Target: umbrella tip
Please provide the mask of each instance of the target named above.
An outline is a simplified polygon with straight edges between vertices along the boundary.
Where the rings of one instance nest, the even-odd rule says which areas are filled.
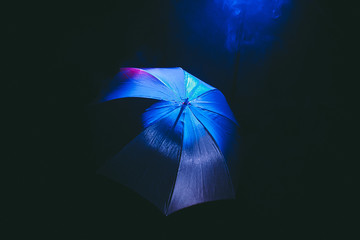
[[[186,106],[189,105],[190,105],[189,98],[186,98],[184,102],[181,103]]]

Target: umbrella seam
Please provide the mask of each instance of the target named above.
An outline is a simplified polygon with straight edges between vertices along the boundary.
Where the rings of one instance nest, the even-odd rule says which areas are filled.
[[[183,125],[182,136],[181,147],[180,152],[178,165],[174,179],[171,189],[171,191],[167,202],[165,208],[165,215],[168,216],[168,213],[169,209],[172,199],[174,191],[180,166],[180,165],[182,154],[183,145],[184,135],[185,126],[184,127]],[[185,97],[188,97],[186,89],[186,72],[181,68],[183,70],[184,76],[184,81]],[[183,124],[185,125],[185,121],[183,121]],[[179,113],[182,114],[182,111]]]
[[[143,69],[137,68],[140,69],[142,71],[143,71],[157,79],[159,81],[169,89],[173,92],[175,93],[179,100],[181,100],[181,97],[175,92],[177,91],[173,91],[175,90],[171,88],[164,82],[159,78],[156,76],[150,73]]]
[[[192,96],[194,92],[200,85],[201,84],[196,84],[190,92],[186,91],[186,97],[189,98],[190,98],[191,94]],[[184,77],[185,89],[187,89],[187,84],[189,81],[189,72],[188,74],[185,70],[184,73]]]
[[[202,122],[200,121],[190,108],[189,108],[191,112],[194,116],[204,128],[205,130],[209,135],[215,144],[224,160],[223,162],[225,166],[229,181],[230,181],[231,187],[232,192],[234,197],[235,197],[235,192],[234,185],[231,178],[230,173],[228,166],[226,162],[226,160],[220,148],[212,135]]]
[[[182,136],[181,147],[180,152],[178,165],[175,176],[171,189],[171,191],[167,202],[165,207],[166,209],[165,214],[167,217],[169,209],[172,199],[174,191],[180,166],[180,165],[182,154],[183,145],[184,135],[185,126],[184,126],[183,127],[182,132]],[[188,97],[186,89],[186,71],[185,71],[181,68],[179,68],[183,70],[184,76],[184,81],[185,97]],[[185,121],[183,121],[183,124],[185,125]],[[179,113],[182,114],[182,111]]]
[[[143,131],[154,124],[163,119],[173,112],[174,111],[178,109],[180,107],[177,107],[171,111],[160,118],[156,120],[149,125],[145,128],[144,129]]]
[[[174,111],[180,107],[181,106],[175,106],[174,109],[167,113],[155,120],[147,126],[144,129],[144,130],[149,127],[152,126],[152,125],[166,117]],[[145,111],[142,115],[142,117],[145,113],[146,112],[153,110],[150,108],[156,104],[156,103],[154,104],[147,109]],[[172,106],[164,106],[162,107],[158,107],[161,108],[168,108]],[[167,100],[166,102],[168,102]],[[158,109],[157,107],[156,109]]]
[[[177,168],[175,177],[172,185],[170,194],[167,202],[165,207],[166,207],[165,215],[167,216],[168,215],[168,211],[170,206],[174,191],[175,185],[177,180],[177,176],[179,171],[180,163],[182,155],[183,144],[184,132],[184,127],[183,125],[182,136],[181,147],[180,149],[179,160]],[[185,125],[185,121],[183,121],[184,126]],[[181,114],[184,112],[179,113]],[[177,123],[178,122],[174,123],[177,124]]]
[[[146,70],[138,68],[121,68],[120,71],[120,73],[126,76],[127,80],[130,79],[132,79],[132,77],[127,74],[125,70],[126,69],[134,69],[144,72],[149,75],[156,79],[157,80],[164,86],[168,89],[172,90],[175,94],[175,92],[170,88],[160,79],[146,71]],[[155,87],[149,87],[148,85],[148,88],[152,88],[154,90],[159,90]],[[165,99],[157,98],[152,98],[150,99],[156,99],[163,100]],[[145,98],[150,98],[148,97],[142,97]],[[167,95],[166,93],[163,94]],[[135,96],[130,96],[133,97]],[[119,97],[122,98],[124,97]],[[107,101],[109,100],[104,100]],[[117,97],[116,99],[118,99]]]
[[[215,89],[211,89],[199,95],[193,99],[190,100],[192,101],[198,99],[198,98],[203,96],[211,92],[216,91],[220,91],[218,89],[214,88]]]
[[[195,107],[205,111],[211,112],[219,115],[229,120],[235,124],[236,126],[240,126],[239,125],[235,119],[235,121],[228,117],[223,114],[222,114],[218,112],[214,111],[198,106],[193,105],[193,107]]]
[[[167,85],[158,78],[155,76],[141,69],[138,69],[143,71],[145,72],[156,79],[157,80],[162,84],[168,89],[170,89]],[[159,91],[158,87],[151,86],[147,86],[147,88],[157,91]],[[131,77],[125,72],[122,73],[125,75],[126,75],[127,79],[128,80],[133,78]],[[167,95],[167,92],[160,91],[162,94]],[[163,100],[164,99],[158,98],[156,98],[157,99]],[[148,98],[150,97],[146,97],[144,98]],[[124,84],[126,84],[125,81]],[[151,99],[156,99],[154,98]]]

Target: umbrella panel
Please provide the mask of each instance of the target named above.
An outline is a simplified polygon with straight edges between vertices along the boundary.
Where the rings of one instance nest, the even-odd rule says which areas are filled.
[[[176,109],[165,118],[158,121],[147,128],[124,148],[121,152],[105,164],[98,172],[99,173],[127,186],[134,190],[157,206],[161,211],[165,212],[165,208],[174,183],[181,153],[183,122],[182,117],[175,126],[173,124],[177,118],[180,110]]]

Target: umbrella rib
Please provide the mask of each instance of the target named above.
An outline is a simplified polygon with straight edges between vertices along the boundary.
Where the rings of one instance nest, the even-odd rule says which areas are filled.
[[[167,105],[152,107],[155,105],[153,105],[144,111],[150,111],[154,109],[168,108],[172,106],[174,106],[169,103],[169,105]],[[171,101],[167,101],[161,100],[159,101],[169,102]]]
[[[176,119],[172,128],[173,129],[176,127],[177,123],[179,120],[182,114],[185,109],[186,106],[184,105],[182,105],[179,113]]]
[[[181,99],[180,97],[176,92],[175,90],[170,87],[163,81],[156,76],[152,74],[151,74],[145,70],[141,69],[139,70],[143,71],[152,76],[162,83],[164,85],[173,92],[174,92],[174,94],[179,98],[177,99]]]
[[[214,91],[218,91],[219,90],[215,88],[213,89],[212,89],[203,93],[199,95],[195,98],[193,99],[190,100],[192,101],[198,99],[198,98],[203,96],[209,93]]]
[[[180,165],[180,163],[182,155],[183,143],[184,132],[184,128],[183,126],[182,133],[182,138],[181,142],[179,158],[179,162],[177,167],[176,172],[169,196],[167,203],[166,201],[165,210],[165,215],[168,215],[168,209],[170,205],[172,198],[176,182],[179,169]],[[183,105],[177,118],[172,129],[174,129],[183,112],[185,108],[184,105]],[[185,122],[184,123],[185,125]]]
[[[223,114],[222,114],[218,112],[207,109],[199,106],[194,106],[193,104],[193,107],[195,107],[205,111],[211,112],[219,115],[229,120],[235,124],[237,126],[239,126],[239,124],[233,120]]]
[[[140,71],[142,71],[148,74],[156,79],[167,88],[170,89],[164,82],[155,76],[142,69],[138,68],[134,68],[137,69]],[[125,72],[122,73],[128,78],[126,79],[131,79],[131,77]],[[156,90],[159,88],[153,87],[149,87],[148,85],[148,88],[153,88],[151,89]],[[162,100],[164,99],[159,99]]]
[[[175,108],[169,112],[165,114],[161,117],[154,121],[145,128],[145,129],[151,126],[159,121],[163,119],[169,115],[173,112],[179,108],[177,107]],[[172,130],[174,127],[173,125]]]
[[[209,135],[215,144],[217,148],[218,148],[221,155],[224,160],[224,163],[228,177],[230,182],[233,195],[234,196],[235,196],[234,187],[228,166],[225,160],[225,158],[217,143],[212,135],[209,131],[205,126],[198,118],[193,112],[191,109],[192,108],[189,108],[191,112],[193,115],[204,128],[205,130]]]

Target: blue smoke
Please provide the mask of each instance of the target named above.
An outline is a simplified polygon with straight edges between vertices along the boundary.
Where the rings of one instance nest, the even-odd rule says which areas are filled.
[[[188,71],[196,73],[199,78],[220,89],[226,96],[239,95],[254,95],[261,86],[266,73],[262,67],[274,49],[282,49],[284,41],[284,32],[291,24],[293,5],[292,0],[217,0],[208,1],[202,0],[195,1],[191,0],[173,1],[169,24],[168,49],[169,56],[176,56],[176,60],[172,59],[169,66],[181,66]]]
[[[226,36],[226,48],[231,51],[237,51],[243,45],[266,44],[276,40],[273,32],[278,26],[276,25],[281,25],[278,20],[282,17],[283,11],[287,11],[291,0],[214,0],[212,4],[214,8],[220,9],[225,16],[223,25]]]

